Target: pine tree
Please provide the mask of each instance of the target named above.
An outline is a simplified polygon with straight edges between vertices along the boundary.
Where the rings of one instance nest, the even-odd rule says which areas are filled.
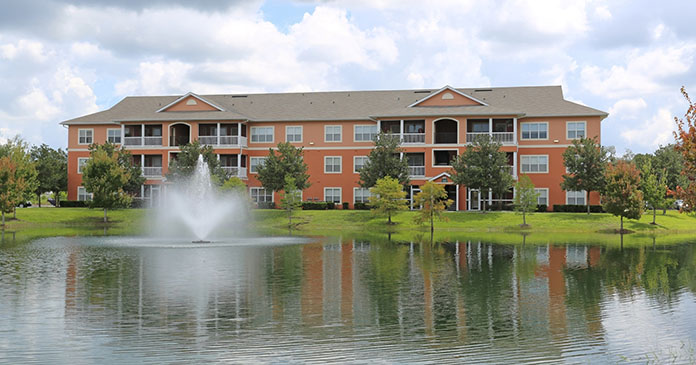
[[[269,149],[269,154],[264,163],[258,167],[258,173],[257,178],[265,189],[277,192],[285,189],[285,177],[289,176],[293,178],[296,186],[300,191],[304,190],[310,186],[309,179],[307,172],[308,167],[303,158],[303,148],[298,148],[287,142],[282,142],[277,145],[278,155],[273,149]]]

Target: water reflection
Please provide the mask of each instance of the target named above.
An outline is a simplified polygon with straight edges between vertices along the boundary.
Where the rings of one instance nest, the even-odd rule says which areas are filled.
[[[68,362],[71,357],[106,362],[174,361],[373,361],[379,359],[390,362],[452,360],[477,362],[602,361],[662,359],[694,361],[696,299],[696,258],[693,245],[612,249],[604,247],[575,245],[497,245],[476,241],[405,243],[331,239],[305,245],[186,248],[107,246],[93,244],[100,238],[60,238],[40,240],[28,245],[0,248],[0,315],[8,326],[0,331],[0,348],[10,349],[8,361]]]

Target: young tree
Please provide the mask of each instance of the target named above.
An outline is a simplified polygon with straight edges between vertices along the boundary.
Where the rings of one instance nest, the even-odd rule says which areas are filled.
[[[601,191],[604,186],[605,171],[608,159],[608,154],[606,149],[601,146],[596,142],[596,138],[583,138],[573,141],[573,145],[567,148],[563,154],[564,164],[567,170],[568,174],[562,176],[563,180],[561,184],[562,189],[569,191],[581,191],[583,190],[587,192],[587,214],[590,215],[590,193],[593,191]]]
[[[452,179],[456,184],[463,185],[470,189],[477,189],[483,193],[491,190],[500,196],[507,192],[513,184],[513,179],[507,168],[508,162],[505,152],[500,151],[501,144],[493,141],[487,136],[478,136],[471,145],[464,152],[451,162],[453,171]],[[485,211],[485,200],[484,207],[483,211]],[[502,200],[500,204],[502,207]]]
[[[236,177],[231,177],[226,180],[223,184],[220,189],[222,191],[227,191],[236,193],[241,194],[246,194],[247,190],[247,186],[240,178]]]
[[[689,107],[683,119],[675,117],[678,129],[674,134],[677,141],[675,148],[682,156],[683,160],[683,168],[681,174],[686,177],[685,185],[676,187],[677,196],[685,202],[683,210],[689,212],[696,212],[696,106],[690,99],[684,87],[682,87],[681,92],[689,104]]]
[[[295,185],[300,191],[304,190],[310,186],[309,179],[307,172],[307,165],[303,159],[303,148],[298,148],[287,142],[282,142],[277,145],[278,155],[273,149],[269,149],[269,154],[264,163],[258,167],[258,179],[264,188],[276,192],[284,190],[285,183],[285,177],[289,176],[294,179]]]
[[[198,141],[194,141],[188,144],[180,146],[180,150],[175,159],[170,160],[168,171],[166,178],[171,181],[179,181],[188,179],[194,174],[199,155],[203,155],[203,160],[207,163],[211,176],[211,181],[218,186],[222,185],[227,180],[227,176],[222,168],[215,152],[212,146],[208,145],[203,146]]]
[[[535,187],[528,175],[521,175],[515,186],[516,193],[514,201],[515,210],[523,213],[523,223],[520,227],[527,227],[526,218],[526,214],[535,210],[537,205],[537,201],[539,194],[535,191]]]
[[[0,146],[0,158],[7,157],[11,163],[5,164],[5,168],[7,168],[11,171],[11,175],[8,180],[10,185],[6,197],[7,201],[4,204],[8,207],[2,212],[15,212],[16,219],[16,211],[15,207],[21,202],[31,199],[38,184],[37,173],[29,152],[28,144],[22,140],[18,135]]]
[[[442,221],[447,221],[447,218],[441,213],[446,210],[447,206],[452,203],[452,200],[447,199],[447,193],[443,185],[434,183],[429,181],[421,187],[421,191],[414,197],[415,204],[421,207],[420,213],[415,217],[414,221],[419,224],[429,221],[431,234],[434,230],[434,218],[437,218]]]
[[[1,219],[1,226],[5,226],[5,214],[11,212],[16,205],[15,200],[16,170],[16,166],[9,156],[0,157],[0,210],[2,218]]]
[[[408,160],[399,158],[402,151],[400,147],[400,140],[391,135],[379,132],[374,141],[375,147],[370,153],[368,160],[360,171],[360,185],[364,188],[369,188],[375,186],[377,180],[388,176],[396,179],[404,186],[409,183],[409,171]]]
[[[640,219],[642,212],[644,202],[642,193],[640,190],[640,174],[634,165],[621,160],[609,165],[605,168],[605,185],[602,195],[603,208],[608,212],[621,217],[621,225],[620,232],[624,234],[623,223],[623,217],[631,219]]]
[[[123,187],[124,192],[125,192],[132,196],[139,194],[141,190],[141,186],[146,180],[142,173],[141,168],[133,162],[132,154],[127,150],[122,147],[119,148],[114,144],[107,141],[101,145],[96,143],[89,146],[90,154],[95,151],[100,149],[109,155],[116,155],[119,166],[126,172],[129,177],[127,182]]]
[[[407,210],[406,192],[403,189],[403,187],[397,179],[389,176],[387,176],[377,180],[375,185],[370,190],[370,202],[373,212],[388,215],[388,224],[392,225],[392,214],[400,210]]]
[[[93,145],[90,157],[83,168],[83,182],[85,189],[93,194],[93,198],[90,202],[90,208],[100,207],[104,209],[104,222],[107,223],[107,210],[110,209],[128,207],[132,198],[124,191],[124,187],[128,182],[130,178],[130,174],[128,170],[124,169],[119,162],[119,154],[104,145]]]
[[[56,198],[56,206],[58,206],[60,192],[67,190],[67,153],[61,149],[54,149],[45,144],[41,145],[32,147],[31,152],[31,158],[36,166],[38,182],[35,192],[37,196],[39,207],[41,207],[41,194],[48,192],[53,192]]]
[[[288,216],[288,227],[292,227],[292,216],[295,211],[301,207],[302,201],[301,195],[301,191],[297,188],[295,179],[289,175],[287,175],[284,180],[285,180],[284,188],[280,198],[281,200],[281,208],[287,212]]]
[[[652,224],[656,225],[656,209],[665,207],[667,203],[667,199],[666,195],[667,191],[666,179],[664,175],[660,177],[653,170],[650,160],[647,160],[642,166],[640,170],[641,180],[641,189],[644,198],[653,212],[653,220]]]

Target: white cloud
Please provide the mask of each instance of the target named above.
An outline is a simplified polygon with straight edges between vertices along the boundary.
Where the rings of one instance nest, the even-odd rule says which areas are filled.
[[[636,98],[622,99],[616,102],[609,110],[609,114],[613,117],[624,119],[635,118],[639,116],[639,114],[647,108],[647,104],[644,99],[639,97],[640,98]]]
[[[674,122],[673,115],[669,108],[661,108],[649,119],[642,123],[637,123],[633,128],[627,129],[621,132],[621,137],[628,142],[629,146],[637,146],[652,151],[661,145],[665,145],[672,142],[673,137],[672,132],[675,126]]]

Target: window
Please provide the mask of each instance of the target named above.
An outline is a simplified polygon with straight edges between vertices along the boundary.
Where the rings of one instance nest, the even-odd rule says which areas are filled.
[[[369,159],[369,157],[367,156],[354,156],[354,173],[359,173],[360,169],[362,169],[365,164]]]
[[[250,188],[250,194],[251,198],[254,203],[258,203],[273,202],[273,195],[272,191],[267,191],[266,189],[257,187],[254,187]]]
[[[121,142],[121,130],[119,129],[107,129],[107,141],[111,143],[118,144],[122,143]]]
[[[341,173],[341,166],[342,158],[339,156],[325,156],[324,160],[325,170],[324,168],[325,173]]]
[[[79,129],[78,132],[78,144],[92,144],[93,142],[93,129]]]
[[[338,126],[327,125],[326,127],[325,125],[325,142],[341,142],[341,129],[342,129],[340,125]]]
[[[82,174],[82,171],[85,165],[89,158],[85,157],[78,157],[77,162],[77,172],[78,174]]]
[[[302,126],[286,126],[286,142],[302,142]]]
[[[548,155],[524,155],[520,157],[521,161],[521,173],[548,173]]]
[[[548,122],[539,122],[537,123],[521,123],[521,139],[525,140],[529,140],[548,139]]]
[[[258,171],[258,167],[264,164],[266,157],[250,157],[250,173],[257,173]]]
[[[268,142],[273,142],[273,127],[251,127],[251,142],[261,143]]]
[[[586,137],[586,124],[583,120],[582,122],[567,122],[567,139],[577,139]]]
[[[584,191],[566,191],[566,204],[571,205],[586,205],[585,201],[586,192]]]
[[[372,141],[375,137],[377,133],[377,125],[356,125],[355,128],[354,142],[368,142]]]
[[[326,202],[341,203],[341,188],[324,188],[324,201]]]
[[[548,205],[548,188],[535,188],[534,191],[538,194],[537,203],[539,205]]]
[[[91,201],[93,197],[93,193],[88,193],[84,187],[80,186],[79,186],[77,190],[77,200],[80,201]]]
[[[365,188],[354,188],[354,203],[369,203],[370,192],[369,189]]]
[[[451,166],[451,161],[457,157],[458,151],[456,150],[436,150],[432,152],[434,156],[433,162],[434,166]]]

